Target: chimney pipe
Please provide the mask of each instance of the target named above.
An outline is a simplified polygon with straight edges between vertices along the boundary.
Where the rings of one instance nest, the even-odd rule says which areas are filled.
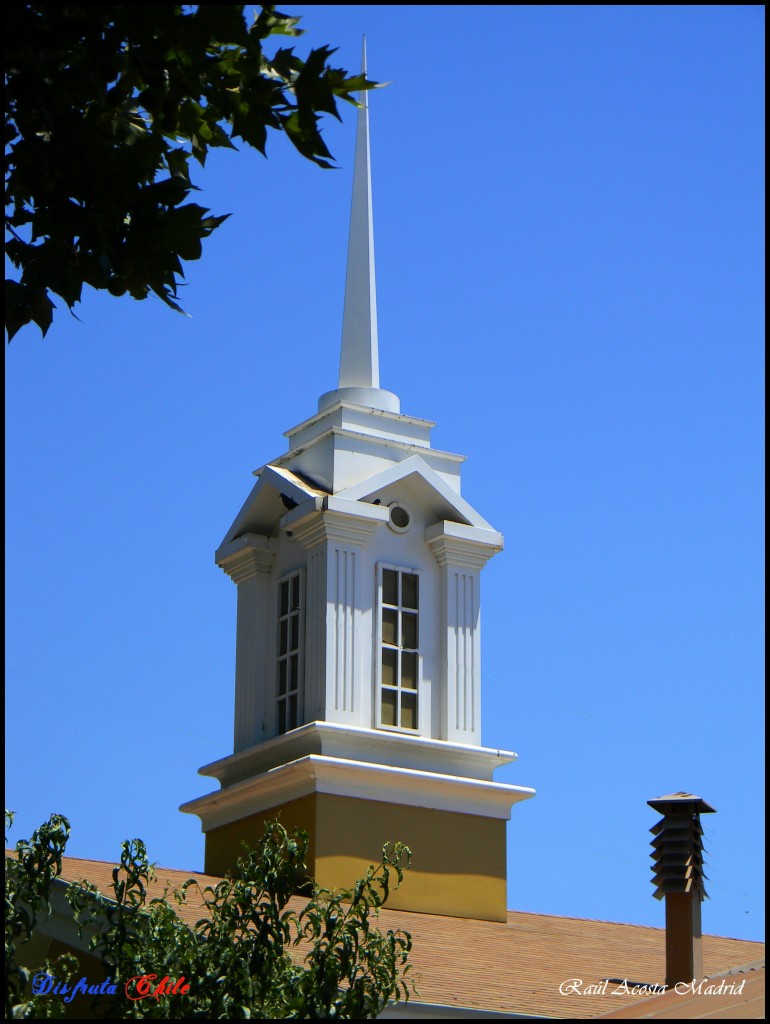
[[[648,801],[649,806],[663,814],[663,818],[649,830],[653,835],[652,846],[654,897],[660,899],[665,897],[666,919],[666,986],[671,987],[678,983],[700,980],[703,976],[701,916],[701,902],[707,895],[704,885],[702,828],[699,814],[716,812],[713,807],[693,794],[679,792]]]

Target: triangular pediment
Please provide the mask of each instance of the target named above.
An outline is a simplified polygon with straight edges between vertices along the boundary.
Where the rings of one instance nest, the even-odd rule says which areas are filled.
[[[221,547],[243,534],[250,533],[267,536],[274,536],[278,534],[280,518],[290,509],[311,499],[325,497],[329,493],[289,470],[267,464],[261,471],[258,480],[221,543]]]
[[[414,455],[395,465],[377,474],[340,491],[337,496],[345,499],[365,501],[375,499],[379,493],[401,482],[407,483],[422,493],[426,503],[432,507],[436,518],[490,530],[494,529],[467,501],[418,455]]]

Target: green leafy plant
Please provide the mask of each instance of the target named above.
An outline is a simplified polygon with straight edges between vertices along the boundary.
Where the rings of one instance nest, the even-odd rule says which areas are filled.
[[[29,968],[18,965],[18,948],[29,941],[39,920],[51,914],[50,894],[53,881],[61,873],[62,857],[70,831],[70,822],[62,815],[52,815],[49,820],[34,832],[30,840],[22,840],[16,844],[16,857],[6,857],[5,876],[5,1017],[63,1017],[63,1004],[38,997],[25,998],[31,975]],[[39,969],[67,980],[77,965],[74,957],[65,955],[53,961],[45,960]],[[12,825],[14,814],[6,809],[6,829]]]
[[[92,1011],[104,1018],[313,1018],[372,1019],[391,1001],[409,997],[408,960],[412,940],[407,933],[377,928],[377,914],[393,887],[400,884],[412,854],[401,844],[384,846],[382,860],[350,889],[330,892],[305,881],[306,897],[295,897],[298,881],[304,877],[308,840],[303,831],[290,834],[277,822],[270,822],[256,848],[245,853],[233,874],[213,887],[202,888],[194,879],[159,898],[148,898],[147,885],[156,878],[140,839],[123,843],[120,865],[114,869],[110,896],[100,893],[88,881],[69,885],[67,896],[81,932],[91,934],[90,948],[116,986],[116,993],[95,998]],[[126,982],[154,975],[155,996],[139,999],[126,996]],[[16,986],[15,1016],[31,1016],[20,997],[27,971]],[[200,909],[201,917],[193,926],[182,917],[183,907]],[[35,837],[48,835],[39,829]]]
[[[45,335],[52,322],[55,293],[71,308],[80,301],[83,284],[143,300],[152,291],[175,310],[183,262],[200,258],[202,241],[226,219],[187,199],[195,188],[190,177],[191,158],[203,165],[210,148],[234,148],[237,139],[265,154],[269,129],[283,133],[304,157],[325,168],[332,158],[319,131],[319,117],[326,113],[339,118],[336,100],[356,102],[351,93],[373,86],[363,77],[328,65],[334,50],[325,46],[312,50],[305,61],[284,46],[268,57],[262,46],[273,35],[298,36],[298,19],[263,4],[248,27],[242,5],[92,5],[16,4],[7,7],[5,78],[6,102],[6,255],[20,276],[6,280],[6,327],[9,340],[24,325],[34,321]]]

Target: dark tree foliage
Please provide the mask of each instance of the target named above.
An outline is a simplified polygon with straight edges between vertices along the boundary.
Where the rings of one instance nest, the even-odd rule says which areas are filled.
[[[38,922],[51,913],[50,897],[53,880],[61,874],[62,858],[70,832],[70,823],[65,817],[53,814],[49,820],[34,832],[30,840],[22,840],[16,843],[16,857],[6,857],[5,870],[5,1018],[17,1016],[48,1016],[45,1007],[41,1008],[34,997],[25,1002],[24,995],[29,985],[31,969],[19,965],[18,947],[29,941]],[[57,974],[61,977],[68,977],[75,964],[74,958],[66,956],[34,966]],[[13,823],[13,813],[6,810],[6,828]]]
[[[331,892],[310,884],[305,899],[291,901],[299,879],[304,877],[308,838],[301,830],[291,835],[277,822],[270,822],[258,846],[239,860],[236,871],[216,886],[202,889],[194,879],[161,898],[148,898],[147,883],[155,877],[141,840],[125,841],[109,894],[101,894],[87,882],[69,885],[66,894],[81,932],[91,936],[90,947],[112,983],[112,993],[91,998],[82,996],[94,1016],[109,1019],[165,1018],[234,1019],[373,1019],[393,1000],[408,997],[410,934],[390,930],[384,933],[376,926],[378,909],[387,899],[391,888],[400,884],[411,855],[402,844],[384,847],[382,860],[350,889]],[[35,926],[48,914],[52,882],[59,874],[70,823],[55,815],[28,840],[17,843],[16,856],[6,858],[6,1017],[44,1018],[62,1016],[63,1002],[59,995],[29,994],[30,967],[17,966]],[[74,983],[77,961],[68,956],[35,968]],[[192,899],[201,919],[191,926],[179,912]],[[142,999],[142,984],[152,986],[154,993]]]
[[[6,190],[5,199],[6,255],[19,274],[6,282],[6,327],[9,339],[24,325],[34,321],[45,335],[52,322],[54,293],[71,309],[80,300],[83,284],[143,300],[152,291],[174,309],[184,261],[201,257],[201,243],[225,218],[187,199],[195,188],[190,179],[191,157],[203,164],[210,147],[234,148],[237,138],[264,154],[269,128],[284,133],[302,155],[322,167],[330,167],[331,156],[319,132],[319,117],[326,112],[338,118],[337,99],[355,103],[352,93],[371,86],[364,77],[328,65],[333,49],[318,47],[304,61],[287,46],[267,57],[262,46],[272,35],[299,36],[298,20],[263,4],[249,28],[242,5],[103,5],[11,4],[6,7]]]

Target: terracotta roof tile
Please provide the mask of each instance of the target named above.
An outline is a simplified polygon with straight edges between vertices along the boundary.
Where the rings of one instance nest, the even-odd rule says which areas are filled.
[[[109,896],[112,891],[112,872],[115,865],[108,862],[77,858],[63,857],[62,879],[69,882],[86,880],[95,885],[105,895]],[[216,886],[223,878],[192,871],[187,872],[176,869],[169,869],[155,866],[157,879],[147,885],[147,900],[162,897],[165,891],[178,888],[186,881],[190,879],[197,881],[202,891],[208,886]],[[182,907],[175,907],[178,916],[187,923],[194,924],[201,918],[201,912],[204,905],[202,899],[197,898],[196,890],[188,892],[187,902]]]
[[[621,1007],[602,1016],[606,1018],[624,1019],[765,1019],[765,967],[761,966],[744,972],[731,973],[723,978],[714,978],[704,984],[691,987],[681,986],[679,991],[673,990],[647,999],[631,1007]],[[724,991],[718,990],[724,982]]]
[[[626,994],[618,984],[600,985],[605,978],[627,979],[631,983],[662,984],[665,974],[664,930],[609,922],[510,912],[505,924],[382,911],[382,926],[391,927],[396,923],[412,933],[414,944],[412,959],[420,997],[427,1002],[495,1009],[505,1012],[581,1019],[604,1013],[621,1001],[626,1005],[640,1002],[649,996]],[[763,944],[710,936],[704,937],[704,963],[707,974],[717,974],[764,953]],[[562,994],[559,985],[575,978],[572,993]]]
[[[419,1001],[448,1006],[495,1010],[499,1012],[565,1018],[587,1018],[618,1010],[617,1016],[635,1016],[637,1007],[656,1003],[664,1017],[667,1006],[645,993],[629,994],[615,982],[602,985],[603,979],[627,979],[630,984],[662,985],[665,973],[664,929],[510,911],[506,924],[382,909],[380,913],[380,928],[408,930],[414,939],[411,960]],[[704,968],[710,978],[765,956],[763,943],[704,935]],[[86,878],[106,893],[110,890],[112,864],[65,857],[63,878],[70,881]],[[162,895],[165,886],[176,887],[193,877],[204,887],[222,879],[193,872],[156,867],[157,881],[148,888],[150,897]],[[751,997],[729,1016],[756,1016],[755,979],[745,987]],[[188,904],[180,910],[180,916],[192,924],[201,917],[201,903],[191,892]],[[710,1014],[719,1016],[718,997],[703,996]],[[559,985],[574,978],[573,991],[562,995]],[[681,1017],[685,1005],[679,1002],[669,1016]],[[300,897],[291,901],[297,909],[305,904]]]

